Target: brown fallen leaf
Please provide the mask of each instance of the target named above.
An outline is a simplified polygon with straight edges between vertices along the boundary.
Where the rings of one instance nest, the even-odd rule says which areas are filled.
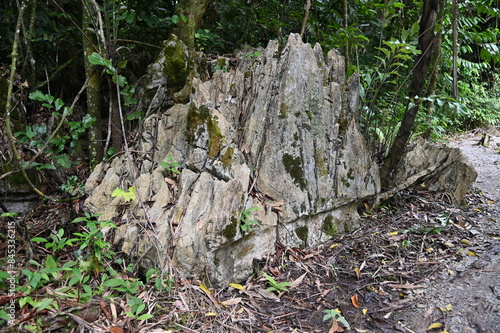
[[[109,332],[112,333],[124,333],[123,329],[117,326],[113,326],[109,328]]]
[[[294,288],[301,284],[303,280],[307,274],[307,272],[306,272],[291,283],[290,288]]]
[[[351,297],[351,301],[354,307],[359,308],[358,296],[356,294],[352,296]]]

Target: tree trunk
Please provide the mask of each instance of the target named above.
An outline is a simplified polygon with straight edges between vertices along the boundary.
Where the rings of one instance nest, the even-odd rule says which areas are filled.
[[[87,113],[96,120],[93,125],[89,130],[89,160],[91,168],[97,165],[103,159],[102,132],[101,103],[101,95],[100,76],[96,66],[91,64],[88,58],[93,52],[99,52],[95,48],[97,41],[95,33],[91,31],[91,19],[93,16],[92,3],[89,1],[83,0],[83,18],[82,22],[83,30],[83,42],[84,56],[85,74],[89,80],[86,90],[87,96]]]
[[[439,0],[424,0],[423,12],[421,17],[420,24],[418,47],[421,52],[416,58],[412,73],[413,77],[410,87],[410,101],[414,104],[408,105],[403,117],[400,128],[394,141],[390,148],[388,155],[385,159],[380,171],[381,179],[385,186],[391,186],[391,173],[396,168],[400,161],[412,132],[414,122],[419,109],[427,72],[430,66],[435,45],[435,36],[434,31],[439,5]]]
[[[453,6],[452,10],[453,14],[452,16],[453,34],[453,85],[452,94],[453,98],[458,99],[458,77],[457,70],[458,48],[458,27],[457,0],[453,0]]]
[[[441,58],[441,45],[444,31],[443,27],[444,11],[446,4],[446,0],[439,0],[439,10],[437,20],[437,27],[436,48],[433,68],[429,80],[429,86],[427,90],[427,96],[435,95],[437,84],[439,71],[439,67]],[[424,137],[428,138],[430,136],[432,129],[430,125],[431,123],[432,116],[434,112],[434,101],[432,99],[428,101],[426,106],[427,110],[427,114],[428,124],[426,132],[424,133]]]
[[[189,53],[188,76],[187,74],[186,83],[182,90],[174,94],[173,99],[176,103],[185,103],[188,101],[191,90],[191,83],[196,73],[195,55],[195,34],[198,29],[210,1],[208,0],[180,0],[176,8],[176,15],[180,16],[182,15],[188,20],[179,19],[178,23],[175,25],[172,31],[188,47]]]

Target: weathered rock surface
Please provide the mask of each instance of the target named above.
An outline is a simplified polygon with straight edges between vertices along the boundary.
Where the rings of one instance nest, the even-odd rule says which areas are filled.
[[[465,205],[465,196],[477,178],[477,173],[474,167],[465,155],[457,147],[449,147],[443,144],[435,144],[419,139],[413,148],[408,151],[404,156],[400,166],[397,170],[394,179],[396,184],[404,181],[414,175],[427,169],[430,172],[418,180],[421,184],[425,184],[428,190],[432,191],[445,193],[449,198],[452,204],[461,205]]]
[[[272,40],[260,56],[243,59],[236,70],[215,72],[212,79],[204,82],[194,79],[190,104],[177,105],[145,119],[142,136],[134,148],[130,164],[125,156],[98,166],[87,182],[88,198],[85,205],[95,213],[103,213],[100,219],[115,219],[119,227],[114,240],[127,253],[141,260],[144,265],[155,264],[165,267],[167,258],[171,255],[177,270],[189,275],[208,274],[215,283],[223,284],[246,278],[252,272],[252,261],[274,250],[275,241],[291,246],[313,246],[339,232],[345,232],[355,227],[358,219],[357,208],[362,199],[379,191],[378,167],[372,162],[357,124],[358,77],[354,76],[346,80],[343,58],[334,50],[325,57],[319,44],[313,47],[302,42],[299,36],[292,34],[283,50]],[[130,186],[137,186],[138,197],[128,205],[120,197],[112,198],[111,194],[115,188],[126,189]],[[182,166],[181,174],[176,176],[158,166],[170,155]],[[260,223],[245,231],[245,222],[250,219]],[[155,70],[158,64],[151,66],[150,77],[159,77]],[[168,80],[151,80],[160,83],[158,89],[163,89]],[[254,206],[260,209],[245,212]]]

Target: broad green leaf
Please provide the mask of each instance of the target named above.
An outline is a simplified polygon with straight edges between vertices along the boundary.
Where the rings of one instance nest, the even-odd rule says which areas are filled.
[[[106,281],[105,281],[102,285],[106,287],[115,287],[124,285],[125,281],[121,279],[110,279]]]

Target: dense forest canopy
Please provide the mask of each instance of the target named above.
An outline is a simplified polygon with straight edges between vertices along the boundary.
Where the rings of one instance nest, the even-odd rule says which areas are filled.
[[[9,0],[1,3],[0,48],[0,61],[5,79],[11,71],[12,56],[16,27],[19,22],[15,76],[15,92],[23,105],[25,120],[14,129],[19,142],[28,142],[35,137],[40,143],[49,138],[50,130],[40,125],[52,117],[49,105],[56,100],[69,106],[84,84],[89,84],[63,123],[58,142],[51,143],[46,151],[53,166],[70,167],[70,156],[89,156],[92,165],[123,148],[123,140],[143,116],[136,108],[135,85],[156,57],[162,45],[173,31],[194,51],[202,51],[208,56],[233,55],[250,47],[264,47],[269,40],[276,39],[283,45],[291,32],[301,33],[303,40],[311,44],[320,43],[325,51],[336,47],[344,54],[349,75],[356,73],[360,75],[362,104],[361,119],[366,138],[376,157],[383,161],[401,128],[401,120],[406,111],[417,105],[417,113],[407,132],[437,139],[449,132],[459,131],[500,122],[499,103],[498,63],[500,59],[498,44],[500,11],[498,1],[441,0],[411,1],[385,0],[327,1],[311,0],[161,1],[30,0],[20,1]],[[423,73],[422,96],[411,96],[412,73],[424,53],[428,55],[428,72]],[[421,24],[426,5],[434,7],[432,26],[427,27],[432,39],[429,45],[419,45],[419,39],[423,34]],[[119,107],[127,119],[124,126],[110,126],[121,122],[118,116]],[[85,149],[76,149],[74,141],[86,137]],[[120,80],[120,99],[112,86],[115,80]],[[64,133],[76,129],[77,134],[68,138]],[[198,74],[191,68],[187,79]],[[101,71],[107,66],[109,76]],[[89,58],[95,52],[100,58]],[[18,22],[21,6],[24,11]],[[41,166],[34,160],[31,166]]]

